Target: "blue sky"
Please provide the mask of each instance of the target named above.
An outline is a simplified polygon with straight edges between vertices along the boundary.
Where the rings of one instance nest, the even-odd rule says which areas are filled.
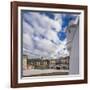
[[[23,37],[23,54],[26,54],[30,56],[35,57],[37,58],[38,56],[51,57],[52,57],[57,54],[61,54],[59,55],[65,54],[69,55],[68,51],[65,44],[67,43],[67,35],[66,31],[68,26],[71,21],[75,21],[78,15],[67,13],[62,13],[46,12],[36,12],[26,11],[22,11],[22,21]],[[37,56],[32,56],[35,55]]]

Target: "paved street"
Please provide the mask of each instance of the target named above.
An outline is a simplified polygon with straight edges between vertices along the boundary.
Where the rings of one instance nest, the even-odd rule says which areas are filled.
[[[28,70],[24,70],[23,72],[23,76],[42,76],[55,75],[64,75],[68,74],[69,70],[62,70],[50,69],[45,69],[41,70],[37,69],[32,69],[30,70],[29,68]]]

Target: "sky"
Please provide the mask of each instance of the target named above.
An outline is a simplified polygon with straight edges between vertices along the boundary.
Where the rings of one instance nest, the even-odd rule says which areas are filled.
[[[69,53],[66,46],[67,40],[67,35],[66,31],[68,26],[69,26],[70,22],[75,23],[76,18],[77,20],[78,15],[69,13],[63,13],[47,12],[47,11],[45,12],[41,11],[43,12],[38,11],[40,12],[35,12],[22,10],[21,16],[22,20],[22,24],[23,38],[23,53],[24,55],[28,55],[31,58],[42,58],[40,57],[49,58],[58,58],[66,55],[67,57],[69,54]]]

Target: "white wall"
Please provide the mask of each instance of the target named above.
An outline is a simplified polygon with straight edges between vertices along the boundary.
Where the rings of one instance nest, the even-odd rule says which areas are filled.
[[[73,35],[72,39],[73,39],[71,43],[71,47],[70,58],[70,62],[69,60],[70,64],[70,68],[69,66],[70,70],[70,72],[68,73],[73,74],[79,74],[79,27],[75,27],[77,28],[72,28],[70,29],[75,31],[73,31],[75,35]]]
[[[10,1],[12,0],[0,0],[0,90],[7,90],[11,89],[12,90],[10,87]],[[89,87],[90,89],[90,77],[89,79],[89,84],[85,85],[87,84],[77,85],[67,85],[57,86],[49,87],[51,86],[47,87],[40,87],[30,88],[16,89],[19,90],[30,90],[28,89],[35,90],[47,90],[45,89],[50,90],[50,89],[55,90],[61,90],[59,89],[66,90],[79,90],[77,89],[84,90],[90,90]],[[28,0],[31,1],[37,1],[46,2],[51,3],[49,2],[56,3],[54,2],[58,3],[62,3],[67,4],[65,3],[72,4],[76,4],[89,5],[89,12],[88,16],[90,16],[90,0],[86,1],[88,0]],[[89,42],[88,41],[89,47],[90,45],[90,40],[88,40]],[[88,23],[90,23],[90,18],[87,20],[89,20]],[[89,28],[88,30],[90,30],[90,25],[89,25],[88,29]],[[90,70],[87,71],[89,71],[89,75],[87,76],[90,76]],[[89,49],[89,53],[90,53],[90,47],[88,49]],[[88,62],[90,64],[90,59]],[[89,65],[88,68],[90,68],[90,65]],[[90,39],[90,35],[88,35],[89,37]],[[90,54],[89,56],[89,60],[90,58]],[[87,32],[90,33],[90,31]]]

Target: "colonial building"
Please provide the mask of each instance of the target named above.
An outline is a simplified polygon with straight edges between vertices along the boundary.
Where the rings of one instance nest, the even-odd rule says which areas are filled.
[[[43,60],[39,58],[35,59],[28,59],[28,63],[27,63],[29,68],[34,69],[45,69],[43,68],[47,69],[49,66],[49,60],[45,59],[47,60]]]
[[[28,59],[27,55],[23,55],[23,70],[26,70],[28,66],[27,65],[27,57]]]
[[[56,64],[56,69],[57,69],[69,70],[69,61],[70,57],[68,56],[66,57],[62,57],[59,59],[57,59]]]
[[[41,58],[33,59],[28,59],[28,57],[24,55],[23,58],[23,69],[59,69],[57,70],[64,69],[62,70],[66,69],[65,70],[69,69],[69,56],[60,58],[61,59],[45,59]]]

